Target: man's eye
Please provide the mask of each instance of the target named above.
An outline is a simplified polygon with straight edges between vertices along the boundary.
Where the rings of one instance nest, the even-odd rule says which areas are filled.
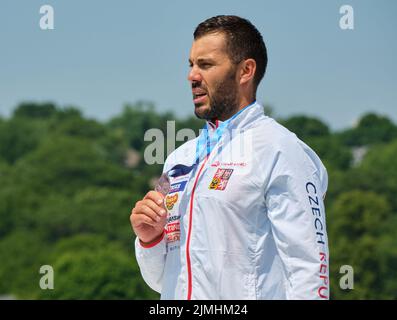
[[[204,69],[206,69],[212,66],[211,65],[210,63],[203,63],[199,65],[201,66],[200,67]]]

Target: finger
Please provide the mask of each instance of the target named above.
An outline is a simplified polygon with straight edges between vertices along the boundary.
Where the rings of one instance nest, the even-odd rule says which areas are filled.
[[[145,204],[143,204],[138,208],[137,208],[136,212],[137,214],[141,214],[145,215],[149,217],[154,221],[152,222],[158,222],[161,220],[161,216],[158,215],[155,211]]]
[[[156,223],[148,216],[139,214],[135,217],[134,226],[137,227],[138,227],[143,224],[149,225],[153,227],[154,228],[156,227]]]
[[[150,199],[146,199],[142,201],[142,203],[150,208],[154,211],[155,211],[158,216],[163,217],[165,214],[166,216],[166,210],[162,207],[158,205],[153,201]]]
[[[164,200],[164,196],[159,192],[155,191],[150,191],[145,195],[144,199],[149,199],[153,201],[158,205],[162,205]]]

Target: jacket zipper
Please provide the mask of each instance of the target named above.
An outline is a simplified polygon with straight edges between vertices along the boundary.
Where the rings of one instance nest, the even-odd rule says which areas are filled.
[[[194,194],[198,179],[199,179],[200,175],[205,164],[207,162],[208,156],[207,156],[204,161],[200,168],[195,180],[192,191],[190,199],[189,221],[188,232],[186,248],[187,272],[188,270],[188,287],[187,300],[191,300],[192,290],[192,275],[190,257],[190,249],[189,251],[191,234],[192,224],[192,220],[193,200]]]
[[[188,287],[187,300],[191,300],[192,290],[192,275],[190,257],[190,249],[189,251],[191,234],[192,224],[192,218],[193,202],[194,192],[199,178],[203,168],[208,159],[209,155],[207,155],[203,163],[200,168],[194,183],[190,199],[189,222],[187,241],[186,248],[186,258],[187,262],[188,278]],[[216,127],[218,129],[219,123],[220,122],[216,119],[215,123]]]

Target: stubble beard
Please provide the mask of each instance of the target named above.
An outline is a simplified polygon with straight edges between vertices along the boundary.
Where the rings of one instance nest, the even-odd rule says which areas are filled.
[[[236,81],[235,83],[236,70],[232,69],[225,77],[223,81],[219,82],[215,87],[212,95],[210,96],[207,90],[209,102],[209,108],[203,112],[198,112],[196,108],[201,106],[197,104],[195,110],[195,115],[200,119],[204,119],[210,121],[217,119],[223,121],[227,120],[229,118],[238,111],[239,107],[237,96],[238,94]]]

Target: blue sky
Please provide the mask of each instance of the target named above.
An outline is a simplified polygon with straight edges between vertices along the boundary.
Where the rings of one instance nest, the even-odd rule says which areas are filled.
[[[268,48],[269,61],[267,73],[258,91],[258,101],[271,105],[278,116],[305,114],[319,117],[334,129],[340,129],[351,125],[363,112],[372,111],[387,115],[397,122],[397,36],[397,0],[326,0],[198,1],[138,1],[116,0],[112,1],[76,0],[0,0],[0,115],[9,116],[14,107],[21,101],[53,101],[62,106],[73,105],[79,107],[86,116],[104,120],[119,113],[125,103],[146,100],[154,102],[159,111],[172,110],[181,117],[194,114],[189,85],[186,79],[188,70],[188,56],[194,28],[204,19],[219,14],[236,14],[249,19],[262,33]],[[44,31],[39,28],[39,7],[45,4],[52,5],[55,11],[55,30]],[[354,8],[355,30],[341,30],[339,26],[339,8],[346,3]]]

